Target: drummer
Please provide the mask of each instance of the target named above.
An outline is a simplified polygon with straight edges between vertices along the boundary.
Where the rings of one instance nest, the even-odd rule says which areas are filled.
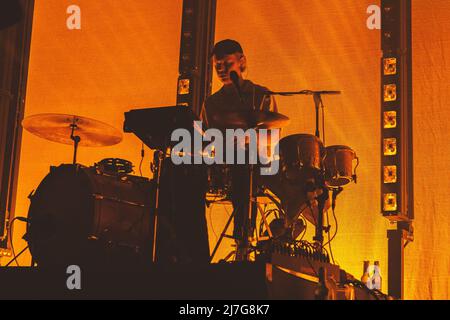
[[[220,122],[220,115],[230,112],[250,110],[278,112],[274,97],[265,94],[268,89],[242,77],[247,68],[247,59],[240,44],[236,40],[227,39],[216,43],[213,49],[212,54],[213,63],[218,77],[224,85],[218,91],[206,99],[202,109],[200,117],[204,124],[209,128],[217,128],[222,130],[226,129]],[[250,229],[245,227],[244,219],[248,211],[249,175],[249,171],[248,166],[242,165],[233,165],[231,170],[232,172],[232,202],[235,213],[234,226],[234,238],[236,239],[237,251],[236,259],[241,260],[248,248],[248,236],[253,235],[253,231],[255,227],[256,213],[256,208],[252,211],[254,216],[252,216]],[[239,83],[239,91],[233,83],[230,76],[231,71],[237,72]]]

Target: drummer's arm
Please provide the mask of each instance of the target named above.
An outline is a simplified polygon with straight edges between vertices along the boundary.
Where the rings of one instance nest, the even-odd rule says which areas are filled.
[[[260,110],[274,112],[278,112],[278,109],[276,101],[274,96],[272,95],[265,95],[262,100],[262,106],[260,106]]]
[[[203,128],[207,128],[209,127],[208,122],[207,114],[206,109],[206,102],[203,102],[201,110],[199,117],[203,124]]]
[[[272,95],[270,97],[271,104],[270,102],[270,107],[269,111],[276,112],[278,112],[278,107],[276,102],[275,97],[276,96]]]

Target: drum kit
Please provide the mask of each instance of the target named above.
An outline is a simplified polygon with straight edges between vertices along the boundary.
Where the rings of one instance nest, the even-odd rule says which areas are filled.
[[[132,175],[132,165],[129,161],[112,158],[103,160],[88,168],[77,163],[77,147],[91,147],[110,146],[121,142],[123,133],[107,124],[81,116],[58,114],[40,114],[25,118],[22,123],[25,129],[37,136],[55,142],[73,145],[73,163],[53,167],[34,193],[30,196],[29,225],[26,237],[34,260],[41,264],[55,263],[55,251],[62,262],[74,257],[89,256],[89,260],[110,249],[118,252],[139,253],[148,260],[153,245],[151,212],[155,205],[156,184],[154,180]],[[279,169],[277,174],[250,178],[249,211],[248,219],[256,219],[252,203],[263,197],[275,204],[280,216],[269,224],[263,214],[267,235],[274,238],[290,235],[285,241],[293,241],[300,233],[291,231],[303,223],[298,222],[303,216],[316,227],[315,241],[321,247],[323,240],[323,213],[334,205],[334,200],[344,186],[356,181],[356,168],[359,162],[354,150],[344,145],[324,146],[316,131],[316,135],[302,133],[285,136],[279,142]],[[281,129],[289,124],[289,118],[276,112],[256,111],[244,111],[224,115],[219,119],[225,128]],[[206,203],[229,201],[232,197],[232,167],[226,164],[207,165],[207,182]],[[226,232],[227,224],[213,252],[211,261]],[[247,221],[247,227],[256,222]],[[329,192],[334,195],[330,201]],[[253,236],[249,230],[249,239]]]
[[[254,183],[256,186],[250,185],[250,190],[254,190],[250,197],[250,202],[258,202],[260,198],[273,194],[270,199],[278,208],[281,218],[272,221],[265,232],[274,238],[283,236],[285,241],[294,241],[299,234],[298,227],[304,223],[298,219],[302,216],[316,227],[315,241],[318,246],[322,246],[323,240],[323,213],[334,205],[337,194],[341,192],[343,187],[351,182],[356,182],[356,169],[359,164],[359,160],[354,150],[344,145],[336,145],[325,147],[318,136],[310,134],[293,134],[282,138],[278,143],[280,165],[277,175],[262,175],[256,178],[250,178],[250,184]],[[230,128],[280,129],[288,125],[290,119],[285,116],[274,112],[252,111],[236,112],[221,118],[223,127]],[[207,201],[212,202],[227,203],[231,198],[232,182],[231,165],[223,164],[215,164],[208,167],[208,186]],[[228,237],[226,233],[231,220],[235,217],[233,211],[212,253],[212,260],[223,238]],[[247,219],[255,219],[256,214],[249,211],[253,210],[250,205]],[[260,210],[262,220],[268,226],[264,212]],[[252,235],[254,231],[250,229],[248,242],[253,242]],[[256,223],[252,221],[247,223],[246,228]],[[248,260],[248,252],[244,257],[239,259]],[[334,193],[332,199],[328,196],[330,192]],[[250,173],[254,174],[251,168]]]

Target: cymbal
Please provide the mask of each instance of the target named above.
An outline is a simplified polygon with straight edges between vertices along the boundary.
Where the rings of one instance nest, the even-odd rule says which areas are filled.
[[[219,124],[225,128],[235,129],[236,128],[249,129],[247,128],[264,129],[269,129],[280,128],[284,127],[288,125],[290,121],[288,117],[276,112],[253,110],[246,110],[242,111],[234,111],[218,114],[212,116],[215,123]]]
[[[122,133],[117,129],[103,122],[85,117],[63,114],[37,114],[25,118],[22,122],[22,126],[27,130],[33,134],[44,139],[64,144],[72,145],[75,143],[71,138],[72,128],[75,126],[73,133],[76,136],[80,137],[79,146],[96,147],[115,145],[122,141]]]

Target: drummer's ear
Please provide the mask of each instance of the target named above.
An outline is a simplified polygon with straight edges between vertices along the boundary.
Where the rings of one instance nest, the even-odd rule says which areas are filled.
[[[247,66],[246,56],[244,55],[243,54],[240,58],[240,71],[243,72],[245,71],[247,67],[246,64]]]

